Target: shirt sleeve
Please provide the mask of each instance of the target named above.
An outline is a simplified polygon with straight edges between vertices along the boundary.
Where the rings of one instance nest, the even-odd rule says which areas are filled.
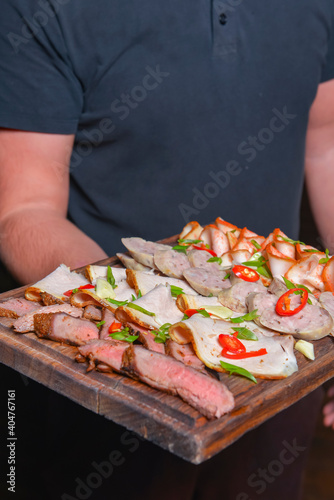
[[[334,78],[334,7],[332,7],[332,23],[330,35],[328,44],[328,48],[325,65],[323,67],[321,77],[321,82],[324,82],[330,80]]]
[[[75,133],[83,104],[83,94],[82,87],[73,70],[62,34],[61,25],[56,11],[52,8],[44,9],[40,6],[48,4],[31,0],[3,0],[0,19],[0,127],[48,133],[70,134]],[[65,1],[61,8],[66,9]]]

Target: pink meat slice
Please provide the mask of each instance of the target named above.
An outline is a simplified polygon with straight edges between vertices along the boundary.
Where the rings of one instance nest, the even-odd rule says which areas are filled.
[[[95,321],[101,321],[102,319],[102,311],[98,307],[91,305],[89,305],[85,307],[85,309],[83,315],[84,318]]]
[[[99,364],[110,367],[112,371],[122,372],[122,355],[129,346],[128,342],[124,342],[109,340],[104,340],[100,339],[88,342],[86,345],[78,347],[79,354],[87,359],[88,359],[90,364],[88,370],[89,371],[93,369],[95,365],[99,366]],[[76,358],[77,361],[82,361],[79,355]]]
[[[206,374],[207,374],[204,363],[198,358],[191,343],[181,345],[171,339],[166,342],[166,354],[172,357],[188,366],[190,366],[195,369]]]
[[[16,319],[29,313],[41,308],[42,306],[38,303],[27,300],[23,298],[12,298],[0,303],[0,317],[7,317]]]
[[[114,321],[117,321],[115,317],[114,313],[107,309],[104,309],[103,312],[102,316],[102,320],[105,321],[100,331],[100,339],[111,339],[109,329],[111,325]]]
[[[64,313],[51,313],[47,314],[36,314],[34,317],[34,329],[37,336],[64,343],[77,346],[83,345],[89,341],[89,340],[98,339],[99,331],[95,324],[89,320],[72,317]]]
[[[74,317],[81,317],[83,312],[81,308],[74,307],[68,304],[63,304],[61,305],[56,305],[46,306],[39,309],[31,312],[17,319],[14,324],[14,330],[18,333],[26,333],[34,330],[34,317],[36,313],[42,314],[55,313],[59,312],[63,312]]]
[[[138,339],[143,345],[146,349],[164,354],[165,352],[165,347],[163,343],[157,343],[155,340],[155,335],[149,330],[134,323],[127,323],[129,327],[133,328],[133,334],[138,335]]]
[[[217,380],[207,376],[171,357],[147,350],[140,346],[132,345],[124,351],[122,368],[130,374],[133,378],[138,379],[155,388],[179,396],[187,403],[195,408],[208,418],[218,418],[233,409],[234,405],[234,399],[232,394],[225,385]]]

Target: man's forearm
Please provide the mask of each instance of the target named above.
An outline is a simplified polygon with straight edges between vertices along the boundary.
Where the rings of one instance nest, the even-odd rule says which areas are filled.
[[[55,269],[60,263],[64,263],[72,269],[100,260],[107,257],[106,253],[91,239],[70,222],[52,210],[36,208],[31,208],[26,211],[22,210],[12,213],[0,222],[0,255],[3,262],[16,279],[23,284],[31,283],[43,277]]]

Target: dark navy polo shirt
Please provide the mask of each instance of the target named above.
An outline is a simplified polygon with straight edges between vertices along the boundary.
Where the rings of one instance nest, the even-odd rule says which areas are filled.
[[[205,224],[219,216],[240,226],[265,234],[278,226],[292,237],[298,237],[299,211],[303,180],[305,137],[309,110],[320,82],[334,77],[333,22],[333,2],[329,0],[228,0],[224,1],[194,0],[141,0],[3,0],[1,5],[0,78],[0,126],[48,133],[75,134],[76,140],[72,156],[69,218],[102,246],[109,255],[120,249],[120,237],[129,235],[157,239],[179,232],[188,220],[198,220]]]

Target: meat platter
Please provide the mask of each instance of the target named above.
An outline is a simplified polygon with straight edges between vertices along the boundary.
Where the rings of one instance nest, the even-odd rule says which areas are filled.
[[[333,336],[325,336],[314,342],[315,359],[311,361],[299,352],[295,352],[298,369],[285,378],[274,380],[257,378],[257,385],[249,379],[224,373],[219,374],[220,380],[234,396],[234,408],[218,418],[210,419],[178,397],[162,392],[139,381],[125,376],[121,373],[103,373],[93,370],[86,374],[87,364],[74,362],[78,355],[77,347],[36,337],[35,333],[17,334],[3,322],[0,326],[0,361],[27,376],[66,396],[85,407],[114,421],[175,454],[193,463],[198,464],[208,459],[234,442],[244,434],[300,399],[334,376],[333,353]],[[0,295],[0,302],[13,298],[23,297],[28,287],[23,287]],[[121,262],[116,256],[97,264],[103,266],[122,267]],[[160,242],[167,245],[174,245],[178,237],[173,237]]]

